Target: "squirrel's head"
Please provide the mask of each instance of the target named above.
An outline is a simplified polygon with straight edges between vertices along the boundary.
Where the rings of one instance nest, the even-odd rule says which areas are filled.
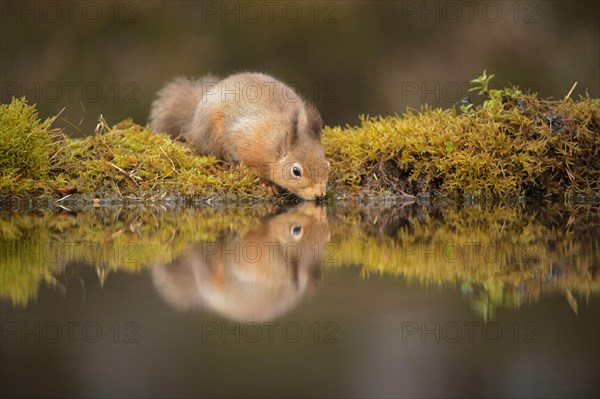
[[[325,157],[321,141],[322,120],[317,110],[312,105],[308,105],[304,108],[304,112],[295,112],[285,136],[285,139],[281,146],[277,164],[273,171],[272,179],[275,183],[304,199],[311,200],[323,198],[326,194],[326,188],[330,166]]]

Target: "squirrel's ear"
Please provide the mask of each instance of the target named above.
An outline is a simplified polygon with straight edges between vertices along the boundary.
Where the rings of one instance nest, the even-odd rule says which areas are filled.
[[[278,153],[278,156],[281,158],[285,157],[289,151],[291,147],[291,134],[290,130],[285,132],[284,140],[281,141],[277,149]]]
[[[289,150],[297,144],[298,138],[298,112],[295,112],[290,121],[290,125],[288,129],[285,133],[285,137],[281,146],[280,151],[280,156],[285,156]]]
[[[292,117],[290,130],[287,135],[288,137],[288,142],[290,147],[292,147],[297,143],[298,139],[298,111],[296,111]]]
[[[309,133],[315,137],[315,138],[320,139],[321,137],[321,131],[323,126],[323,122],[320,114],[316,108],[313,104],[308,104],[306,108],[308,125]]]

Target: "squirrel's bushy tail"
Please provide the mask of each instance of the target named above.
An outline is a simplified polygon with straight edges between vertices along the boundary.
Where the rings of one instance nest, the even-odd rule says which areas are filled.
[[[156,132],[164,132],[176,139],[188,131],[193,120],[195,111],[199,102],[207,89],[218,82],[219,79],[211,75],[208,75],[198,79],[192,79],[181,77],[174,80],[168,84],[157,93],[157,97],[152,105],[149,122],[151,129]]]

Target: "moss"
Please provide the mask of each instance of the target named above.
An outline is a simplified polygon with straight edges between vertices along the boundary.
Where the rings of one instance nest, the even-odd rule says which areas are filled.
[[[597,197],[600,193],[600,100],[584,96],[575,101],[569,98],[559,101],[543,100],[536,94],[524,94],[516,87],[488,90],[488,85],[493,75],[485,74],[472,81],[478,85],[473,88],[486,98],[482,105],[462,104],[459,109],[432,109],[425,105],[419,112],[409,111],[402,116],[376,117],[360,116],[360,126],[326,127],[323,132],[324,149],[332,164],[329,191],[343,197],[368,193],[397,195],[401,193],[488,197],[553,196],[580,194]],[[198,156],[181,144],[127,120],[111,127],[101,118],[95,133],[82,140],[66,137],[49,128],[53,119],[40,123],[34,105],[27,105],[25,100],[13,99],[10,105],[0,107],[0,198],[36,195],[45,198],[58,198],[63,193],[79,192],[78,197],[154,201],[177,198],[273,200],[264,186],[242,166],[221,162],[212,157]]]
[[[600,192],[600,109],[598,100],[586,96],[577,101],[568,100],[555,102],[542,100],[530,93],[505,102],[491,101],[471,112],[461,114],[453,110],[431,109],[425,106],[419,113],[409,112],[401,117],[360,117],[361,126],[326,128],[322,137],[327,157],[332,160],[333,173],[337,178],[333,183],[337,190],[349,189],[355,191],[366,189],[397,192],[402,190],[414,193],[428,192],[434,193],[508,196],[531,195],[558,195],[577,193],[595,195]]]
[[[188,148],[182,144],[172,141],[167,135],[154,133],[127,120],[111,128],[102,120],[99,126],[99,132],[82,140],[72,140],[67,142],[61,157],[56,164],[55,181],[60,185],[74,186],[80,191],[104,197],[113,196],[128,199],[155,199],[163,197],[192,196],[207,198],[229,195],[245,198],[267,192],[240,166],[224,165],[213,157],[197,156]]]
[[[200,197],[206,199],[216,197],[254,198],[267,195],[267,190],[241,166],[224,164],[213,157],[198,156],[182,144],[172,141],[167,135],[154,133],[130,121],[124,121],[110,128],[102,118],[96,132],[84,139],[74,139],[60,135],[56,131],[49,129],[52,119],[39,123],[34,105],[27,105],[25,100],[13,99],[10,105],[3,105],[0,114],[1,127],[0,134],[0,168],[2,175],[0,182],[0,198],[35,195],[43,197],[60,197],[56,190],[84,194],[89,200],[93,197],[144,200],[178,197]]]
[[[14,99],[10,105],[0,104],[0,193],[7,193],[14,189],[30,192],[42,190],[50,170],[52,159],[56,152],[58,147],[56,140],[60,137],[56,130],[50,128],[53,118],[41,122],[34,107],[28,105],[24,99]]]

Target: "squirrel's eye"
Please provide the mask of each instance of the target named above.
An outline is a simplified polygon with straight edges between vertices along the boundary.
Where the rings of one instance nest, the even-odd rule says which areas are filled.
[[[297,237],[298,236],[302,233],[302,227],[297,225],[295,226],[293,226],[291,231],[293,236]]]
[[[302,176],[301,169],[296,163],[295,165],[293,165],[291,170],[293,175],[297,177],[301,177]]]

